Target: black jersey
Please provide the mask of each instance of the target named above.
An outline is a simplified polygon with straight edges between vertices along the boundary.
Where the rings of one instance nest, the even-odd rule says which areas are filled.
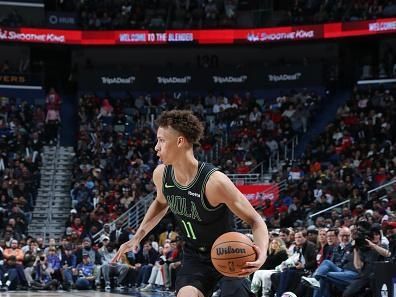
[[[163,179],[163,193],[167,201],[170,208],[179,224],[183,238],[188,246],[194,247],[198,249],[210,249],[214,241],[222,234],[233,230],[232,215],[226,204],[221,204],[216,207],[212,207],[209,203],[205,194],[206,184],[211,174],[218,170],[213,165],[199,162],[198,167],[198,173],[194,179],[189,185],[185,186],[180,185],[176,180],[174,174],[173,167],[169,165],[165,167]]]

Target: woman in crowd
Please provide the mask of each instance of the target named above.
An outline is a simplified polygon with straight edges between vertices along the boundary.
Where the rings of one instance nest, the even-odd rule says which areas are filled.
[[[257,295],[261,288],[262,297],[267,297],[269,292],[271,288],[271,281],[270,276],[276,272],[275,268],[288,258],[287,250],[285,244],[281,238],[277,237],[272,240],[270,244],[268,253],[268,257],[266,261],[260,270],[256,271],[253,276],[251,287],[252,292]]]

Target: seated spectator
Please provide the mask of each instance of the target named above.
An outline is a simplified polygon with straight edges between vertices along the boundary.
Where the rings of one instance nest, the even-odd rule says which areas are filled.
[[[51,274],[53,271],[48,262],[46,255],[42,253],[37,256],[35,261],[30,269],[28,268],[25,269],[25,274],[26,278],[30,285],[33,289],[50,290],[56,290],[59,284],[57,280],[52,278]]]
[[[356,245],[356,241],[354,248],[350,243],[350,231],[347,227],[341,229],[340,234],[342,234],[341,243],[333,251],[332,259],[323,261],[311,278],[303,278],[303,281],[315,288],[314,296],[330,296],[331,285],[335,285],[338,289],[344,291],[343,296],[353,296],[365,287],[369,285],[368,276],[372,270],[373,261],[379,260],[379,255],[389,256],[388,250],[381,247],[366,239],[367,242],[373,250],[365,249],[366,242],[359,242],[358,245],[362,250],[359,254],[359,249]],[[360,259],[362,255],[370,255],[367,259],[367,266],[371,266],[363,271],[358,270],[362,268],[357,265],[362,263]],[[374,238],[372,239],[379,244],[379,238]],[[365,225],[365,228],[370,228]],[[360,246],[362,244],[365,246]]]
[[[15,258],[16,264],[22,265],[24,259],[24,255],[23,251],[19,248],[18,243],[18,241],[14,239],[15,240],[11,240],[11,244],[10,248],[5,249],[3,253],[3,257],[7,260],[9,257],[14,256]]]
[[[0,291],[8,291],[9,289],[14,290],[19,286],[27,286],[27,283],[23,273],[23,269],[22,265],[18,264],[16,256],[12,255],[5,260],[4,265],[0,265]],[[22,268],[22,273],[21,271]]]
[[[56,247],[54,246],[50,246],[48,250],[47,261],[49,266],[48,270],[51,276],[51,279],[56,280],[60,283],[62,282],[61,268],[61,264],[60,259],[57,253]]]
[[[317,245],[317,249],[319,250],[318,244],[319,236],[319,232],[315,226],[312,225],[307,228],[307,240]]]
[[[77,279],[75,283],[77,289],[82,290],[86,290],[93,289],[95,286],[95,281],[97,278],[97,272],[98,274],[97,268],[95,264],[91,262],[91,257],[89,253],[84,253],[82,257],[82,262],[78,264],[76,268],[77,274]]]
[[[174,227],[172,223],[168,223],[170,224],[167,224],[166,231],[162,232],[159,236],[159,240],[158,244],[161,246],[165,246],[165,242],[168,238],[170,241],[177,240],[175,239],[179,236],[177,232],[174,231]]]
[[[61,256],[62,273],[63,287],[66,290],[70,290],[74,285],[74,275],[77,275],[77,269],[76,271],[77,263],[77,258],[75,254],[74,253],[72,244],[69,243],[65,245],[64,251]]]
[[[85,255],[89,255],[90,257],[89,262],[92,264],[97,265],[101,265],[102,262],[100,254],[92,247],[92,243],[91,238],[87,237],[83,239],[82,244],[82,248],[78,250],[77,249],[76,255],[78,264],[82,263],[83,257]]]
[[[138,274],[137,277],[136,284],[139,288],[139,286],[143,287],[147,285],[151,272],[156,260],[158,259],[158,252],[153,249],[150,243],[151,242],[146,241],[143,245],[143,247],[138,253],[136,256],[136,262],[135,266],[137,269]]]
[[[307,275],[310,271],[312,272],[316,267],[316,249],[314,244],[306,240],[306,231],[300,231],[295,233],[295,245],[293,253],[288,260],[281,264],[283,267],[282,272],[271,275],[272,287],[275,288],[277,296],[282,296],[283,292],[290,291],[297,292],[299,289],[299,285],[302,276]]]
[[[117,278],[117,282],[116,282],[118,291],[119,290],[123,290],[124,288],[123,283],[128,274],[129,268],[128,264],[124,264],[122,260],[117,263],[105,262],[101,267],[101,272],[103,276],[105,283],[105,290],[108,291],[112,288],[111,287],[110,276],[116,276]],[[110,249],[113,249],[113,246],[110,244],[107,248],[108,252],[110,252],[109,256],[113,256],[110,258],[113,258],[115,254],[115,251]]]
[[[285,245],[283,241],[279,238],[274,238],[271,242],[268,253],[267,259],[263,266],[257,271],[253,275],[251,287],[252,292],[256,294],[256,296],[261,289],[262,297],[268,297],[271,289],[271,275],[276,272],[275,268],[288,258],[287,250]]]
[[[156,261],[155,265],[152,270],[147,285],[140,290],[143,291],[153,291],[157,286],[161,288],[161,287],[165,288],[164,274],[163,269],[163,265],[166,264],[166,263],[172,252],[172,250],[170,242],[165,242],[165,243],[162,250],[160,246],[159,254],[160,256],[158,261]]]

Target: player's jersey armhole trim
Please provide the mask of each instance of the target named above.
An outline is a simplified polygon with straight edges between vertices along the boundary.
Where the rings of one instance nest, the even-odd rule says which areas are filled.
[[[165,166],[162,178],[162,190],[164,197],[165,195],[165,188],[167,173],[169,167],[170,166],[166,165]]]
[[[223,207],[224,207],[224,204],[221,204],[216,207],[212,207],[212,206],[206,204],[207,199],[205,199],[205,191],[207,182],[209,178],[212,174],[213,172],[218,171],[218,168],[212,168],[206,175],[204,180],[201,192],[201,203],[205,210],[210,211],[214,211],[218,210]]]

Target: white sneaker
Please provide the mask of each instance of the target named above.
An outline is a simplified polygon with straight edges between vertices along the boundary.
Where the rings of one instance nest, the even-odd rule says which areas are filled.
[[[110,284],[106,284],[105,287],[105,291],[110,291],[111,289],[111,288]]]
[[[152,291],[153,289],[153,288],[152,284],[147,284],[145,287],[141,288],[140,292],[141,291],[146,292],[148,291]]]
[[[314,288],[320,288],[320,283],[316,278],[312,277],[304,277],[303,275],[302,280],[302,281],[309,285],[310,286]]]

